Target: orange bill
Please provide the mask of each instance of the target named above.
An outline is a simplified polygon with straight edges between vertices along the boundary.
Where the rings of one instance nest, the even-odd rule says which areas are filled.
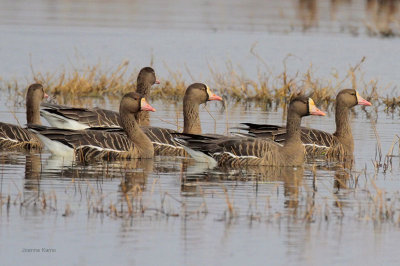
[[[312,115],[323,116],[327,115],[324,112],[317,108],[313,100],[314,99],[309,98],[309,113]]]
[[[146,100],[147,99],[143,98],[141,100],[141,110],[144,111],[150,111],[154,112],[157,110],[151,106]]]
[[[372,104],[368,101],[361,97],[357,91],[356,94],[358,105],[360,105],[371,106]]]
[[[207,89],[208,99],[210,101],[214,100],[221,101],[223,100],[222,97],[219,96],[213,93],[207,85]]]

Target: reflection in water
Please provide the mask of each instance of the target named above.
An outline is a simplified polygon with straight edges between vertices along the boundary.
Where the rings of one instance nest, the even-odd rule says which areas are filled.
[[[368,33],[374,35],[379,34],[383,36],[391,36],[399,34],[399,29],[400,15],[398,14],[399,6],[399,0],[367,0],[366,9],[368,19],[367,24]]]
[[[40,192],[41,166],[41,159],[40,154],[30,153],[26,155],[25,168],[25,177],[23,199],[24,203],[32,201],[37,201],[40,197]]]
[[[107,213],[113,216],[112,211],[117,216],[126,215],[125,210],[117,211],[114,207],[122,204],[128,206],[128,215],[132,215],[134,210],[139,213],[143,210],[142,201],[142,195],[146,188],[147,178],[149,173],[153,173],[154,160],[129,160],[108,162],[104,161],[92,162],[88,164],[67,161],[63,161],[58,157],[52,156],[44,160],[44,167],[42,170],[42,159],[40,154],[26,153],[23,197],[21,200],[21,206],[28,207],[38,207],[42,212],[47,209],[56,210],[57,201],[63,198],[62,195],[57,195],[54,190],[48,187],[48,183],[65,183],[65,188],[64,193],[67,197],[75,195],[79,195],[80,199],[85,201],[88,209],[88,213]],[[119,180],[118,193],[111,193],[108,191],[104,191],[104,185],[115,180]],[[14,168],[19,161],[6,155],[1,157],[2,164],[11,164]],[[62,215],[67,216],[71,214],[70,205],[67,200],[65,212]],[[107,205],[106,199],[110,200],[110,206]],[[132,206],[137,209],[133,210]]]
[[[351,8],[350,3],[351,5],[352,0],[331,0],[330,3],[330,19],[334,21],[335,20],[337,20],[337,15],[339,11],[340,8],[342,7],[346,9],[347,9]]]
[[[217,2],[186,1],[173,0],[166,3],[158,1],[132,1],[118,0],[110,2],[106,1],[92,1],[88,0],[68,1],[47,1],[43,0],[35,1],[35,12],[31,12],[30,1],[24,0],[20,1],[9,1],[0,11],[0,25],[30,25],[113,27],[140,29],[163,29],[223,31],[228,30],[245,31],[249,32],[256,31],[313,31],[319,29],[323,32],[341,32],[345,31],[355,35],[366,32],[374,35],[389,36],[398,35],[400,18],[398,10],[399,0],[301,0],[273,1],[255,0],[245,3],[235,0],[221,0]]]
[[[330,0],[329,12],[331,22],[338,20],[344,25],[348,24],[348,29],[351,34],[358,35],[357,27],[366,26],[366,32],[371,35],[391,36],[400,35],[400,30],[399,26],[400,22],[399,5],[400,0],[360,0],[356,1],[348,0]],[[319,17],[319,13],[324,14],[324,6],[327,6],[325,1],[309,0],[298,0],[298,7],[297,9],[298,17],[301,22],[303,31],[307,31],[311,28],[316,28],[322,25],[327,25],[324,17]],[[363,16],[359,11],[361,6],[365,6],[366,14]],[[346,11],[351,9],[351,12]],[[348,16],[343,16],[342,13]],[[332,25],[329,26],[332,30]]]
[[[136,189],[141,191],[145,190],[147,181],[148,174],[153,172],[154,161],[151,159],[139,159],[137,160],[131,160],[124,168],[126,172],[125,176],[122,180],[120,187],[120,191],[124,194]]]
[[[354,157],[351,157],[346,160],[346,159],[335,167],[334,182],[334,188],[338,190],[342,189],[346,189],[354,187],[355,184],[351,184],[349,183],[353,180],[351,177],[351,170],[353,167]]]
[[[313,27],[317,26],[318,21],[318,17],[317,0],[299,0],[299,6],[298,8],[299,18],[302,22],[303,30],[305,31],[307,30],[311,27]]]
[[[183,174],[181,184],[181,191],[183,196],[200,196],[208,190],[212,190],[219,187],[227,181],[232,182],[242,181],[247,182],[252,182],[255,187],[255,192],[257,195],[259,184],[266,184],[270,183],[284,186],[283,187],[284,193],[284,204],[285,208],[293,209],[295,215],[295,213],[299,203],[299,190],[303,184],[304,171],[303,167],[282,167],[260,166],[248,166],[240,169],[224,168],[220,168],[198,173],[187,171],[187,162],[183,162]],[[200,163],[196,163],[194,164],[205,165]]]

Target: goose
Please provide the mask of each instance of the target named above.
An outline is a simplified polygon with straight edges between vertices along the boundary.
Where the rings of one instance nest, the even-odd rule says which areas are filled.
[[[64,129],[69,129],[80,130],[92,127],[114,127],[121,128],[120,115],[116,112],[99,108],[95,108],[91,109],[87,108],[79,108],[71,107],[48,103],[44,103],[40,112],[40,115],[44,117],[51,126]],[[137,88],[136,92],[143,95],[144,98],[148,98],[150,93],[150,89],[153,84],[159,84],[160,82],[156,79],[155,72],[151,67],[144,67],[139,72],[137,80]],[[149,125],[149,112],[139,112],[136,114],[139,125]]]
[[[296,96],[290,103],[288,107],[287,124],[287,138],[284,145],[265,139],[249,137],[226,137],[210,136],[190,134],[178,134],[175,138],[196,161],[208,163],[209,167],[224,166],[240,167],[250,165],[289,166],[299,166],[303,164],[305,151],[301,141],[300,125],[302,116],[314,115],[323,116],[326,114],[318,109],[311,98],[307,98],[303,96]]]
[[[153,158],[154,154],[153,146],[151,142],[141,129],[136,121],[135,116],[139,111],[155,111],[155,109],[149,105],[144,97],[135,91],[124,95],[120,103],[119,111],[121,123],[126,135],[109,132],[102,130],[77,130],[63,129],[34,125],[28,125],[29,128],[34,131],[47,148],[54,154],[69,159],[76,159],[80,161],[89,161],[95,159],[110,159]]]
[[[336,98],[335,114],[336,130],[333,134],[323,131],[315,129],[303,127],[301,129],[301,139],[306,148],[307,155],[311,156],[324,155],[328,155],[334,158],[339,158],[347,155],[351,156],[354,151],[354,141],[349,120],[349,115],[350,109],[357,105],[371,106],[370,102],[361,97],[357,91],[353,89],[344,89],[339,92]],[[240,128],[248,131],[248,135],[255,137],[270,138],[277,142],[282,143],[286,141],[287,137],[286,127],[279,127],[281,126],[244,123],[248,128]]]
[[[4,149],[23,150],[39,150],[42,148],[42,144],[38,138],[31,132],[25,128],[16,125],[0,122],[0,149]],[[39,112],[40,107],[40,103],[43,99],[49,96],[44,92],[43,85],[35,83],[29,86],[28,91],[26,97],[26,118],[28,124],[41,124]]]
[[[186,89],[183,101],[183,110],[184,124],[183,133],[194,134],[201,134],[202,132],[200,120],[199,109],[200,104],[204,104],[208,101],[222,101],[223,99],[219,96],[213,93],[208,86],[202,83],[193,83]],[[182,146],[177,143],[174,138],[177,131],[175,130],[157,127],[141,127],[153,143],[155,151],[155,155],[162,155],[167,156],[172,155],[181,156],[185,156],[186,153]]]

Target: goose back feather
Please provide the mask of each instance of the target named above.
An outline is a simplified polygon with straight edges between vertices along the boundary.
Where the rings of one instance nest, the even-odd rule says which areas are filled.
[[[42,144],[36,135],[26,129],[16,125],[5,123],[0,122],[0,149],[3,150],[9,149],[14,150],[39,150],[42,148]]]

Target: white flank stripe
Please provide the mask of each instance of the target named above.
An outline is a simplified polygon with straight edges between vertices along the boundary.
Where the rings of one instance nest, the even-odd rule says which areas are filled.
[[[182,147],[178,146],[170,145],[172,144],[162,143],[157,142],[153,142],[152,142],[154,146],[154,144],[157,145],[164,146],[168,146],[172,148],[178,149],[182,149]]]
[[[284,145],[284,144],[277,142],[273,142],[275,141],[271,140],[272,142],[279,146],[283,147]]]
[[[75,148],[77,149],[85,147],[88,147],[92,149],[95,149],[99,151],[111,152],[120,153],[126,152],[128,151],[117,150],[108,148],[98,147],[100,146],[88,145],[82,145]]]
[[[9,141],[17,143],[20,141],[14,139],[6,138],[4,138],[0,137],[0,141],[1,140]]]
[[[319,148],[327,149],[331,147],[329,147],[324,145],[310,144],[302,144],[305,146],[311,146]]]
[[[236,132],[231,132],[232,135],[235,136],[248,138],[249,137],[253,137],[249,134]]]
[[[224,154],[228,154],[230,156],[234,158],[253,158],[257,159],[260,157],[254,156],[247,156],[241,155],[239,156],[234,154],[230,152],[224,152],[220,153],[213,153],[216,155]]]

